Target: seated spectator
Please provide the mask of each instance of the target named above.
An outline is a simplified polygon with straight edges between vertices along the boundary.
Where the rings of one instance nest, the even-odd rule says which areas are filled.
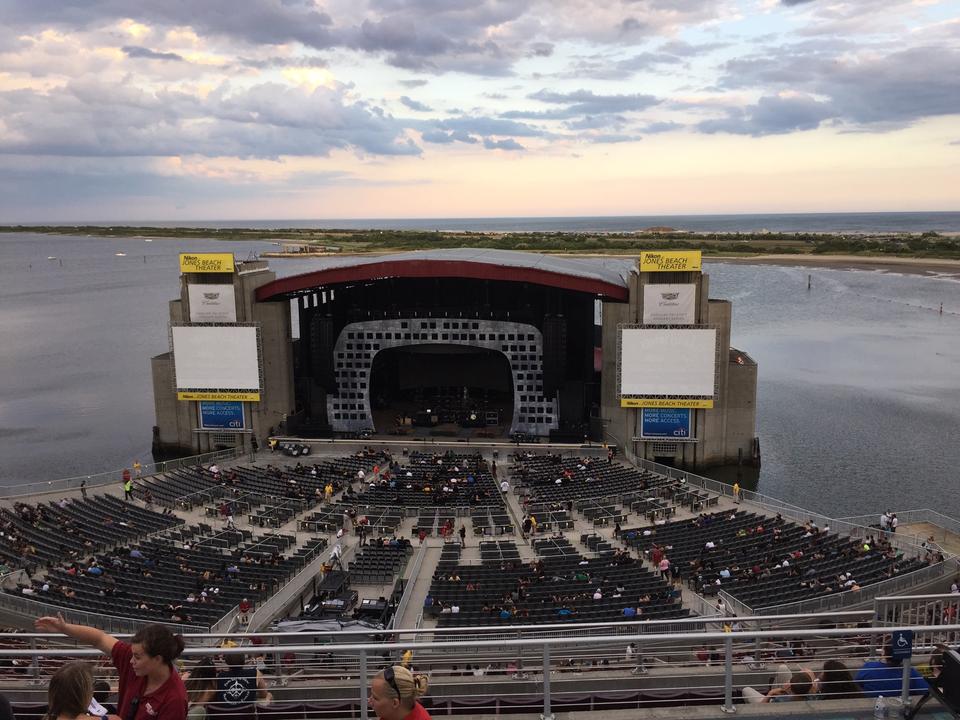
[[[255,701],[259,704],[268,704],[272,699],[265,680],[257,668],[245,666],[245,655],[241,653],[225,653],[224,658],[227,668],[217,676],[217,686],[216,701],[220,707],[233,707],[250,704]]]
[[[792,673],[786,665],[780,665],[774,680],[774,685],[765,695],[751,687],[745,687],[742,692],[744,699],[749,703],[767,703],[813,699],[817,691],[817,678],[811,670],[805,668]]]
[[[211,660],[205,659],[196,665],[186,676],[185,685],[188,694],[189,706],[187,720],[205,720],[207,716],[207,705],[216,699],[218,683],[216,670]]]
[[[865,663],[856,675],[855,679],[866,697],[875,698],[882,696],[887,697],[900,697],[902,690],[902,675],[901,660],[892,658],[892,649],[889,645],[884,648],[884,657],[880,660],[870,660]],[[916,669],[911,666],[909,689],[910,694],[922,694],[928,692],[929,688],[927,683]]]
[[[115,715],[117,714],[116,706],[110,703],[111,690],[109,682],[103,679],[98,679],[94,681],[93,692],[93,697],[101,706],[107,710],[108,714]]]
[[[819,690],[823,699],[858,699],[864,697],[859,687],[853,679],[847,667],[840,660],[830,659],[825,662],[819,678]]]
[[[74,720],[80,717],[87,717],[93,697],[93,675],[90,666],[83,662],[74,662],[61,666],[50,679],[48,690],[48,709],[45,717],[49,720]]]

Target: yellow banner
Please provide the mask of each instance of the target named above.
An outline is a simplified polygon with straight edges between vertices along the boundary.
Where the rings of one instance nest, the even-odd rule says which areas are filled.
[[[234,273],[234,258],[232,253],[204,253],[190,254],[184,253],[179,255],[180,261],[180,272],[185,273]]]
[[[621,398],[620,405],[624,408],[680,408],[703,409],[710,409],[714,407],[714,399],[688,399],[666,398]]]
[[[260,392],[211,392],[207,391],[197,392],[185,392],[177,391],[177,400],[188,401],[235,401],[260,402]]]
[[[659,252],[645,251],[640,253],[640,272],[647,272],[702,271],[702,251],[665,251]]]

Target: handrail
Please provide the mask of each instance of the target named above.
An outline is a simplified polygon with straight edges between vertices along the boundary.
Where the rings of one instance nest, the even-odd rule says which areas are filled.
[[[13,485],[0,488],[0,498],[9,499],[79,490],[82,482],[86,481],[86,488],[93,488],[121,482],[122,469],[113,470],[46,481],[37,481]],[[228,460],[242,456],[247,451],[237,447],[203,454],[154,463],[148,463],[143,466],[141,478],[133,477],[135,481],[182,467],[188,467],[206,463]]]
[[[292,578],[277,592],[269,598],[251,615],[246,630],[247,634],[256,632],[259,628],[267,624],[297,596],[304,590],[333,552],[335,545],[326,548],[317,554]]]
[[[402,616],[410,602],[410,598],[414,592],[423,562],[429,547],[426,543],[422,543],[419,548],[409,574],[409,579],[404,588],[404,591],[388,626],[390,628],[395,628],[397,623]]]

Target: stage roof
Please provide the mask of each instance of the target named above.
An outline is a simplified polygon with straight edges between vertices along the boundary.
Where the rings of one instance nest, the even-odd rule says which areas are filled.
[[[610,300],[626,301],[628,297],[628,279],[631,272],[635,272],[636,258],[595,257],[587,258],[556,256],[506,250],[457,248],[399,253],[386,255],[367,255],[318,258],[318,270],[277,279],[257,289],[257,301],[266,301],[299,295],[318,288],[390,278],[421,278],[444,277],[532,283],[592,294]]]

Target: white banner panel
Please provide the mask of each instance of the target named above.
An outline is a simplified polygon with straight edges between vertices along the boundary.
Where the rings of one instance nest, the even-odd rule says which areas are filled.
[[[695,308],[696,286],[692,284],[646,284],[644,288],[643,323],[653,325],[689,325],[694,323],[695,317]]]
[[[221,284],[188,284],[189,313],[191,322],[236,322],[236,306],[233,285]]]
[[[173,326],[172,331],[176,384],[177,390],[260,390],[257,333],[256,327],[241,326],[227,327],[192,326]]]
[[[624,328],[621,334],[621,394],[646,396],[667,395],[712,397],[714,393],[717,329],[676,329]]]

